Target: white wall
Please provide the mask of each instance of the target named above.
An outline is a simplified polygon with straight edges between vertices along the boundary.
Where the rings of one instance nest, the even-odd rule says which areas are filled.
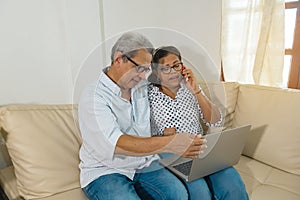
[[[220,56],[219,51],[220,47],[221,4],[221,0],[151,0],[47,0],[0,0],[0,105],[16,103],[72,103],[72,92],[77,73],[81,64],[93,48],[102,41],[122,32],[135,28],[148,27],[160,27],[179,31],[203,45],[211,56],[215,63],[220,64]]]
[[[77,71],[78,67],[91,48],[101,41],[99,11],[98,1],[72,0],[0,0],[0,75],[0,105],[15,103],[48,103],[52,104],[61,103],[70,103],[72,99],[73,78]]]
[[[144,27],[158,27],[170,29],[183,33],[200,43],[205,48],[216,63],[220,63],[220,38],[222,0],[150,0],[152,1],[146,0],[99,0],[100,4],[102,3],[104,12],[103,17],[105,38],[108,38],[114,35],[127,30]]]

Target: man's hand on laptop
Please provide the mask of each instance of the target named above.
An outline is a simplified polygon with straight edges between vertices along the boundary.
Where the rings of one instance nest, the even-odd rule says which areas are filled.
[[[169,152],[171,152],[183,157],[190,158],[195,158],[206,148],[208,147],[206,145],[207,141],[200,135],[195,135],[187,133],[179,133],[181,134],[177,134],[170,136],[173,137],[173,138],[169,144],[166,148],[170,150]]]

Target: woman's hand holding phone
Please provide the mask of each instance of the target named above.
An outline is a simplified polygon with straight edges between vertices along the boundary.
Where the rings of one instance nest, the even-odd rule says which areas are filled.
[[[183,65],[182,68],[182,72],[181,70],[182,75],[184,78],[184,82],[189,90],[194,94],[195,93],[199,90],[197,86],[197,83],[196,78],[195,78],[192,70],[187,68]]]

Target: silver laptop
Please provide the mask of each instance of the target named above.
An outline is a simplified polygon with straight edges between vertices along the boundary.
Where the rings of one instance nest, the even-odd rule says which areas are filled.
[[[161,159],[160,163],[165,166],[170,170],[187,181],[192,181],[199,178],[206,176],[231,166],[237,164],[240,158],[243,149],[245,145],[248,134],[250,131],[251,125],[244,126],[228,130],[222,132],[212,133],[208,134],[204,136],[206,138],[208,147],[197,158],[193,159],[185,158],[177,156],[173,156]]]

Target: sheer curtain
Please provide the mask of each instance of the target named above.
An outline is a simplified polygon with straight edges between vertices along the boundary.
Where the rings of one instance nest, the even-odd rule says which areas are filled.
[[[256,84],[283,87],[282,74],[284,62],[284,0],[222,0],[222,27],[221,48],[221,52],[225,81],[237,81],[243,83],[252,83]]]

